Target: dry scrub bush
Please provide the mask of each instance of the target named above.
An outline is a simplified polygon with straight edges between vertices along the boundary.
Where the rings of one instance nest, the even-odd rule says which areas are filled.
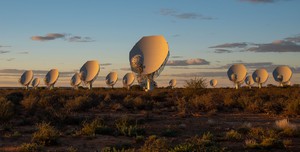
[[[78,132],[76,133],[80,135],[95,136],[97,134],[107,134],[105,135],[112,134],[113,132],[112,128],[111,130],[107,125],[105,125],[103,120],[98,118],[94,119],[91,123],[84,122],[83,125],[82,129]]]
[[[39,123],[36,125],[38,129],[34,134],[33,132],[32,138],[32,142],[37,143],[39,145],[52,145],[57,144],[57,141],[59,137],[59,132],[52,126],[48,123],[42,122],[43,123]]]
[[[300,115],[300,99],[298,98],[294,99],[289,100],[289,102],[286,108],[286,113],[290,115]]]
[[[43,150],[43,146],[39,145],[35,143],[23,143],[18,149],[19,152],[38,152]]]
[[[0,97],[0,123],[4,123],[5,121],[9,121],[11,118],[12,120],[12,118],[14,114],[14,104],[10,101],[9,101],[2,97]]]
[[[298,132],[298,130],[296,125],[289,122],[288,119],[281,119],[283,120],[279,120],[275,122],[276,127],[280,130],[281,130],[283,135],[290,136],[294,136],[298,134],[297,130]]]
[[[227,132],[226,133],[225,137],[227,140],[238,141],[242,139],[242,135],[236,131],[235,130],[231,130]]]
[[[67,101],[65,105],[65,107],[68,111],[72,111],[73,113],[73,111],[77,112],[82,111],[86,111],[94,105],[93,100],[93,99],[87,96],[79,96],[72,100]]]
[[[168,152],[169,146],[169,145],[168,141],[164,138],[158,138],[157,136],[153,135],[151,136],[149,136],[147,140],[146,140],[144,144],[140,149],[141,152],[159,152],[157,151],[164,152]]]
[[[36,97],[30,96],[26,98],[21,101],[21,104],[25,109],[28,113],[33,114],[34,114],[34,113],[36,110],[38,106],[38,98]]]

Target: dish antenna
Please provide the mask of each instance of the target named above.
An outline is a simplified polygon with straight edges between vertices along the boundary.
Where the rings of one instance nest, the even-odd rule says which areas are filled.
[[[212,79],[211,81],[210,79],[210,85],[214,88],[215,88],[218,82],[216,79]]]
[[[54,87],[54,85],[57,81],[59,76],[59,72],[58,69],[51,69],[46,75],[44,79],[45,84],[51,91]]]
[[[242,64],[235,64],[233,65],[228,69],[227,74],[230,81],[234,82],[235,86],[236,89],[240,88],[239,87],[244,81],[247,74],[247,70],[245,66]]]
[[[251,89],[251,87],[254,83],[254,81],[251,75],[250,75],[246,77],[245,82],[247,86]]]
[[[37,88],[40,83],[40,79],[38,78],[34,78],[32,82],[32,86],[35,90]]]
[[[86,84],[88,84],[88,88],[91,89],[92,89],[92,83],[96,80],[98,75],[100,71],[100,66],[98,62],[99,61],[93,60],[89,61],[88,61],[81,67],[80,72],[80,79]]]
[[[27,88],[25,89],[28,89],[28,87],[33,78],[33,71],[32,70],[28,70],[26,71],[22,74],[20,80],[19,78],[19,83]]]
[[[135,77],[133,73],[128,73],[124,75],[123,80],[123,86],[127,88],[129,91],[130,86],[132,85],[135,79]]]
[[[263,68],[262,68],[255,70],[253,74],[252,73],[253,80],[257,83],[259,88],[261,88],[263,83],[265,83],[267,80],[269,76],[267,70]]]
[[[80,75],[77,71],[72,77],[70,81],[70,85],[74,87],[73,88],[77,90],[79,85],[80,85],[82,81],[81,82]]]
[[[274,69],[273,74],[273,78],[274,76],[275,81],[279,82],[279,86],[281,86],[281,88],[284,84],[291,83],[289,82],[292,76],[292,71],[289,66],[278,66],[278,67]]]
[[[171,87],[172,89],[175,88],[176,84],[177,86],[177,82],[176,79],[171,79],[169,82],[170,89]]]
[[[141,38],[134,46],[129,53],[129,61],[131,66],[131,70],[136,73],[137,73],[137,79],[141,86],[142,85],[145,89],[145,91],[147,91],[151,90],[155,87],[156,83],[153,78],[160,76],[158,75],[163,71],[164,67],[167,62],[170,52],[169,54],[169,49],[168,44],[164,37],[161,35],[157,35],[159,36],[146,36]]]
[[[113,87],[116,83],[118,80],[118,76],[116,72],[110,72],[106,77],[106,83],[107,85],[112,87],[113,89]]]

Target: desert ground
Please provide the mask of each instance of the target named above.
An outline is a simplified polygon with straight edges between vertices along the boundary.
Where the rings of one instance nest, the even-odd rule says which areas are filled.
[[[135,88],[128,90],[121,88],[112,89],[104,88],[96,88],[89,90],[81,88],[75,90],[68,88],[57,88],[53,90],[48,90],[44,88],[26,90],[22,88],[14,89],[0,89],[0,151],[105,151],[172,151],[176,152],[195,151],[300,151],[300,90],[299,86],[280,88],[276,87],[254,88],[241,88],[237,90],[232,88],[204,88],[200,89],[182,88],[171,89],[167,88],[158,88],[150,92],[145,92]]]

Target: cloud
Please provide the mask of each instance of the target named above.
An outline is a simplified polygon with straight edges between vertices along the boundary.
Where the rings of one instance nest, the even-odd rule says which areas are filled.
[[[204,16],[201,14],[199,14],[192,12],[179,13],[179,12],[173,9],[161,9],[160,12],[161,15],[166,16],[170,16],[174,17],[178,19],[197,19],[206,20],[210,20],[214,19],[212,17]]]
[[[125,71],[131,71],[131,68],[120,68],[120,70]]]
[[[5,54],[11,52],[9,51],[2,51],[1,49],[0,54]]]
[[[257,44],[257,46],[253,47],[251,47],[245,50],[245,51],[260,52],[300,52],[300,45],[291,41],[282,40],[278,40],[271,43],[263,44]]]
[[[71,34],[54,33],[50,33],[45,36],[32,36],[31,39],[35,41],[46,41],[58,39],[62,39],[70,42],[91,42],[95,41],[93,39],[89,37],[75,36]]]
[[[183,78],[192,77],[223,77],[227,76],[226,71],[220,71],[222,72],[217,71],[215,72],[197,72],[185,73],[173,74],[169,75],[165,75],[163,76],[178,77],[185,77]]]
[[[32,36],[31,39],[35,41],[43,41],[54,40],[60,38],[64,38],[65,36],[65,34],[55,33],[50,33],[45,36]]]
[[[5,61],[12,61],[16,59],[14,58],[10,58]]]
[[[217,49],[213,52],[216,53],[232,53],[232,51],[231,50],[223,49]]]
[[[10,76],[14,75],[15,76],[21,76],[21,74],[25,71],[27,70],[24,69],[4,69],[0,70],[1,75],[5,74]],[[44,76],[46,75],[48,71],[46,70],[33,70],[34,75],[37,76]],[[62,77],[70,77],[76,72],[72,71],[66,72],[62,71],[59,72],[61,78]]]
[[[113,64],[111,63],[102,63],[104,64],[100,64],[100,66],[109,66]]]
[[[72,42],[93,42],[94,40],[92,38],[88,37],[74,36],[71,37],[67,39],[69,40],[67,41]]]
[[[297,36],[285,38],[286,41],[288,41],[296,43],[300,43],[300,35]]]
[[[0,49],[2,47],[12,47],[10,46],[4,46],[0,45]]]
[[[243,48],[247,47],[248,44],[245,42],[240,42],[238,43],[227,43],[214,46],[208,48]]]
[[[29,52],[25,51],[21,52],[18,52],[18,54],[29,54]]]
[[[179,60],[172,60],[168,61],[166,66],[182,66],[197,65],[208,65],[211,63],[205,60],[206,59],[197,58],[195,59]]]
[[[172,56],[170,57],[175,59],[176,58],[183,58],[183,56]]]
[[[279,1],[280,1],[280,0],[239,0],[243,2],[257,3],[273,3]],[[283,1],[285,0],[281,0],[282,1]]]

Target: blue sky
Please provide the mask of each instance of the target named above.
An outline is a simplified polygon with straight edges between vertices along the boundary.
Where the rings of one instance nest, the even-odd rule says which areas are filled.
[[[91,0],[53,0],[49,1],[33,0],[11,0],[0,2],[0,86],[21,86],[16,82],[23,70],[29,69],[43,71],[47,71],[53,68],[57,68],[62,72],[72,72],[78,70],[87,60],[96,59],[103,65],[96,86],[104,86],[103,78],[111,71],[118,71],[120,80],[129,68],[128,54],[131,48],[142,36],[159,34],[164,35],[169,44],[171,56],[169,60],[174,62],[168,65],[157,80],[161,86],[166,85],[171,78],[179,79],[179,85],[183,85],[186,78],[197,76],[202,76],[208,79],[215,78],[220,79],[220,86],[231,85],[226,76],[226,69],[232,63],[245,63],[250,73],[258,67],[264,67],[271,73],[275,66],[284,64],[292,67],[294,71],[293,83],[300,83],[299,77],[300,69],[300,34],[300,1],[296,0],[172,0],[153,0],[149,1],[133,0],[119,1],[113,0],[109,1]],[[70,75],[61,76],[57,86],[68,86]],[[61,34],[55,36],[51,38],[51,33]],[[36,77],[43,78],[42,74]],[[271,75],[269,79],[273,84]],[[11,69],[9,73],[7,69]]]

